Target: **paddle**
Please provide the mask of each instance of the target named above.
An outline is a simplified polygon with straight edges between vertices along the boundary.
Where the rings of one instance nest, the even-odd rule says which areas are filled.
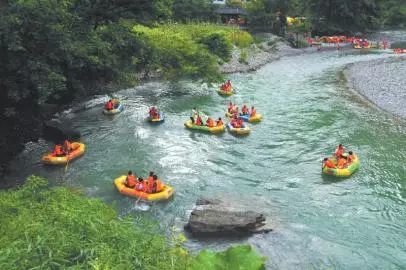
[[[64,173],[62,178],[62,182],[66,181],[65,180],[65,178],[68,167],[70,159],[69,156],[69,150],[68,148],[66,156],[67,160],[66,167],[65,165]]]

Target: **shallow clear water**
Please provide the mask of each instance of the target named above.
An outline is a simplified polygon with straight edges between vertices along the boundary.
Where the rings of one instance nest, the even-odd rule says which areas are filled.
[[[43,141],[27,145],[27,148],[13,164],[14,170],[9,177],[16,178],[34,174],[45,176],[57,183],[83,188],[90,195],[111,202],[115,201],[122,214],[139,214],[144,209],[161,223],[179,228],[187,221],[188,215],[198,197],[215,195],[233,198],[266,213],[274,231],[265,235],[258,235],[240,240],[191,240],[185,245],[193,251],[205,247],[220,249],[232,243],[248,242],[257,247],[262,254],[268,257],[268,268],[275,269],[401,269],[406,268],[406,151],[406,121],[395,118],[374,106],[346,87],[340,73],[345,64],[383,57],[387,55],[334,52],[325,52],[287,58],[274,62],[251,74],[235,74],[231,78],[240,93],[230,98],[219,97],[213,88],[190,83],[167,84],[153,83],[118,92],[124,99],[125,111],[111,118],[100,113],[104,97],[89,102],[98,106],[67,116],[75,121],[75,127],[81,131],[87,147],[86,155],[70,164],[64,176],[64,168],[44,167],[38,161],[41,155],[51,148],[51,144]],[[235,137],[228,133],[214,135],[192,132],[182,127],[194,105],[215,117],[223,116],[229,99],[238,102],[256,106],[258,112],[264,114],[264,121],[252,126],[253,132],[248,137]],[[168,202],[149,205],[135,203],[134,199],[120,196],[111,182],[114,178],[124,173],[129,169],[145,176],[151,169],[176,189],[176,196]],[[348,179],[337,179],[321,175],[321,158],[330,155],[339,142],[355,151],[361,159],[361,169]],[[166,115],[165,123],[154,126],[144,121],[148,106],[157,105]]]

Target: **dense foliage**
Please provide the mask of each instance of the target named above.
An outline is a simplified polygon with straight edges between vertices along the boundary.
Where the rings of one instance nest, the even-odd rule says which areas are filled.
[[[279,19],[277,15],[278,12],[291,16],[305,16],[309,22],[313,23],[313,32],[320,35],[327,34],[337,34],[342,33],[353,34],[359,32],[363,32],[381,27],[404,27],[406,24],[406,1],[400,0],[361,0],[357,1],[349,0],[328,0],[324,1],[318,0],[289,0],[285,1],[279,0],[251,0],[246,6],[249,13],[248,21],[253,28],[261,27],[264,29],[268,29],[278,28]]]
[[[211,21],[215,22],[219,19],[217,14],[215,13],[216,5],[214,5],[212,0],[174,0],[173,5],[173,19],[180,22],[201,21],[208,22],[206,21]]]
[[[234,39],[224,27],[202,25],[202,31],[197,23],[190,28],[179,26],[183,33],[177,33],[172,24],[166,27],[164,23],[171,19],[182,20],[207,20],[212,19],[213,6],[209,1],[151,0],[129,1],[125,0],[99,0],[95,1],[79,0],[11,0],[0,5],[0,133],[0,174],[2,164],[22,147],[22,143],[38,138],[41,129],[39,105],[47,103],[60,104],[67,104],[74,99],[102,92],[116,89],[117,85],[126,86],[135,84],[137,74],[148,74],[158,71],[166,78],[174,79],[186,77],[208,81],[217,81],[221,77],[218,72],[218,62],[229,60],[232,42],[240,46],[240,39]],[[156,34],[161,30],[166,30],[164,40],[160,40]],[[189,31],[205,32],[197,39],[193,38],[194,33]],[[234,31],[236,36],[246,36],[250,39],[250,34]],[[134,31],[134,24],[140,28],[150,26],[142,31]],[[188,9],[195,4],[194,9]]]
[[[364,31],[368,29],[374,29],[378,24],[379,8],[375,0],[360,0],[356,1],[348,0],[330,0],[326,1],[310,0],[309,3],[310,10],[312,11],[313,19],[314,31],[320,34],[352,33],[359,31]]]
[[[248,270],[264,269],[264,259],[260,257],[247,246],[235,247],[218,254],[208,251],[204,251],[195,258],[180,247],[176,237],[169,241],[152,223],[135,223],[133,218],[128,217],[119,219],[115,211],[100,200],[86,198],[77,192],[62,188],[47,188],[47,181],[42,178],[31,176],[23,187],[15,191],[0,191],[0,211],[2,215],[0,222],[0,269],[112,269],[234,269],[237,264],[239,269]],[[221,268],[205,268],[211,265],[221,265]]]
[[[240,47],[245,47],[254,42],[252,36],[246,32],[240,30],[209,24],[164,24],[151,28],[139,25],[133,26],[133,31],[144,41],[149,52],[149,59],[144,65],[147,69],[154,70],[160,70],[167,78],[175,78],[183,76],[187,76],[194,79],[205,78],[210,81],[214,81],[221,78],[217,72],[218,64],[218,59],[225,61],[229,60],[231,56],[231,50],[233,44]]]

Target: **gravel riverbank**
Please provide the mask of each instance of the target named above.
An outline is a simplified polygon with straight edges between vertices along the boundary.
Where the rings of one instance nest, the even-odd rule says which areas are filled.
[[[245,49],[239,49],[235,48],[232,53],[232,57],[230,61],[221,65],[219,69],[221,73],[225,74],[236,73],[243,73],[257,70],[268,63],[275,61],[283,57],[299,55],[305,53],[314,53],[318,52],[316,47],[310,47],[298,49],[293,48],[290,46],[278,36],[268,33],[263,33],[261,36],[262,42],[258,44],[254,44]],[[336,50],[335,45],[329,46],[324,45],[321,51]],[[342,45],[341,50],[353,49],[348,45]]]
[[[400,117],[406,117],[406,56],[397,56],[389,58],[351,64],[344,70],[344,74],[352,88],[382,109]]]

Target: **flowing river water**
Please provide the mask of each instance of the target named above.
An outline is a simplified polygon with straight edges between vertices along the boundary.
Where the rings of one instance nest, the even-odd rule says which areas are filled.
[[[28,144],[25,151],[13,162],[10,178],[19,178],[34,174],[46,177],[55,183],[82,188],[89,196],[101,198],[109,203],[115,202],[121,214],[131,214],[142,217],[151,216],[163,225],[181,228],[199,196],[222,196],[243,202],[256,209],[267,213],[273,232],[242,239],[226,240],[222,239],[198,240],[192,238],[185,244],[190,250],[197,250],[204,247],[220,249],[236,243],[251,243],[268,259],[268,268],[274,269],[406,269],[406,121],[393,117],[374,106],[347,87],[340,73],[345,64],[384,57],[388,55],[330,51],[284,58],[267,65],[258,71],[248,74],[235,74],[230,77],[240,93],[230,98],[219,97],[213,88],[187,82],[172,84],[153,82],[118,92],[126,108],[121,114],[111,117],[101,114],[101,108],[106,96],[88,101],[89,109],[65,115],[74,121],[74,126],[81,131],[87,150],[83,157],[70,163],[65,174],[63,168],[41,166],[39,157],[53,147],[51,143],[44,141]],[[228,133],[213,135],[193,132],[184,128],[183,124],[189,117],[191,110],[194,106],[215,117],[223,116],[229,100],[256,106],[258,112],[264,115],[264,121],[252,126],[253,132],[248,137],[235,137]],[[114,178],[125,173],[130,169],[145,176],[151,169],[176,189],[174,199],[167,202],[148,205],[118,194],[112,183]],[[356,152],[361,159],[361,169],[350,178],[338,179],[321,175],[321,158],[330,155],[339,142]],[[144,121],[146,113],[151,105],[158,106],[166,115],[165,123],[153,126]]]

